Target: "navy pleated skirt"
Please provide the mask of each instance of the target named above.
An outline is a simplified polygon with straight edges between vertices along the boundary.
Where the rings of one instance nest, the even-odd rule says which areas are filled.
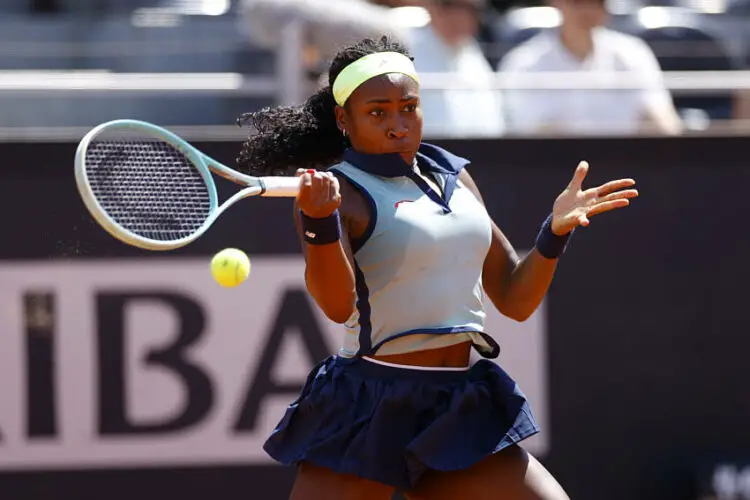
[[[450,471],[468,468],[490,455],[537,433],[539,429],[526,398],[515,382],[493,362],[482,359],[466,370],[425,370],[382,365],[366,359],[333,356],[325,360],[311,372],[299,398],[290,405],[279,424],[265,444],[264,449],[273,458],[284,465],[295,465],[304,461],[406,490],[413,488],[422,474],[429,470]]]

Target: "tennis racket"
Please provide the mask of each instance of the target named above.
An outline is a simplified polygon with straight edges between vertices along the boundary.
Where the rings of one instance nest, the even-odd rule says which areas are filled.
[[[296,197],[299,190],[299,179],[294,177],[253,177],[237,172],[202,153],[183,139],[165,129],[149,123],[135,120],[116,120],[99,125],[86,134],[79,144],[75,159],[75,177],[79,193],[92,216],[107,232],[124,243],[147,250],[160,251],[170,250],[185,246],[199,238],[217,219],[221,214],[238,201],[251,196],[284,197]],[[244,187],[220,205],[212,172]]]

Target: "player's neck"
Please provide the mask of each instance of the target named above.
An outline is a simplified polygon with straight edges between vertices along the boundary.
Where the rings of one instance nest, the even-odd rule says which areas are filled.
[[[580,60],[584,60],[590,55],[594,48],[592,30],[568,24],[564,24],[560,26],[558,35],[563,46],[576,58]]]
[[[404,162],[408,165],[414,165],[416,157],[416,153],[400,153],[400,155]]]

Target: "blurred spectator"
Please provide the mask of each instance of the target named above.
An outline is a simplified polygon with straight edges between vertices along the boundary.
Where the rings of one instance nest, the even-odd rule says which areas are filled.
[[[486,5],[485,0],[378,0],[379,5],[361,0],[243,0],[242,8],[244,23],[252,40],[262,46],[273,49],[282,45],[281,32],[284,25],[293,20],[302,21],[305,33],[305,60],[309,71],[318,70],[317,74],[311,76],[327,78],[323,68],[341,46],[365,37],[378,37],[385,33],[405,43],[414,55],[417,69],[422,72],[454,73],[466,79],[471,88],[464,90],[424,90],[421,95],[424,114],[424,133],[429,136],[499,136],[503,131],[502,110],[500,104],[501,92],[491,90],[494,71],[485,58],[475,37],[479,27],[480,12]],[[390,6],[422,6],[429,16],[421,27],[407,27],[410,23],[402,23]]]
[[[371,4],[379,5],[391,8],[406,6],[410,6],[414,4],[414,0],[369,0]]]
[[[463,79],[470,88],[458,90],[421,90],[421,99],[424,116],[424,133],[428,136],[453,137],[498,137],[504,133],[503,115],[500,92],[493,89],[494,72],[482,51],[476,38],[479,28],[481,10],[487,7],[486,0],[424,0],[420,3],[430,15],[430,23],[423,27],[412,29],[408,35],[409,48],[414,56],[417,69],[422,73],[451,73]]]
[[[403,29],[393,23],[393,19],[388,14],[391,7],[369,3],[365,0],[242,0],[241,11],[244,25],[252,41],[266,49],[278,49],[282,43],[282,30],[289,22],[298,21],[304,27],[305,58],[309,71],[320,70],[319,66],[332,58],[341,46],[368,37],[377,38],[385,34],[404,40]]]
[[[655,131],[666,134],[678,134],[681,129],[681,123],[668,90],[665,86],[658,61],[646,43],[638,38],[604,28],[608,14],[603,0],[550,0],[550,5],[557,8],[563,20],[559,28],[544,31],[509,52],[501,62],[499,70],[505,74],[512,87],[504,93],[507,124],[509,132],[526,134],[542,132],[564,131],[568,133],[629,134],[642,130]],[[519,77],[528,72],[554,72],[579,73],[582,81],[615,84],[624,79],[635,83],[635,88],[594,90],[521,90],[514,88]]]

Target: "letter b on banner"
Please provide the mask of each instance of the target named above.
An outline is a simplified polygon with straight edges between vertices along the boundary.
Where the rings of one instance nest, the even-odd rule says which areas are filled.
[[[185,296],[167,292],[159,293],[149,292],[101,293],[97,295],[97,317],[99,373],[99,432],[104,435],[158,434],[182,430],[201,421],[213,406],[213,393],[211,380],[206,372],[186,358],[186,350],[195,344],[204,334],[205,316],[200,304]],[[151,348],[144,360],[147,366],[155,365],[176,375],[184,385],[187,396],[185,406],[179,414],[163,421],[152,423],[137,423],[128,417],[126,397],[127,374],[126,369],[126,320],[128,306],[148,302],[171,310],[178,319],[173,342],[166,346]]]

